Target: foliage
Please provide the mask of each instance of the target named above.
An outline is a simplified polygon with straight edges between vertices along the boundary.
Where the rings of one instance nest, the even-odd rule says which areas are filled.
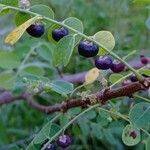
[[[112,88],[115,86],[120,88],[122,81],[134,73],[140,78],[142,74],[150,76],[149,66],[146,68],[138,70],[128,66],[129,56],[131,60],[140,55],[142,49],[149,49],[150,41],[149,40],[149,1],[138,1],[119,0],[101,1],[95,0],[91,1],[87,0],[65,0],[61,1],[55,0],[42,1],[36,0],[32,0],[30,10],[22,11],[18,6],[18,1],[7,1],[2,0],[0,3],[0,33],[1,37],[0,42],[0,90],[7,90],[16,96],[20,95],[24,90],[33,95],[37,103],[47,106],[66,102],[72,98],[85,98],[109,86]],[[37,110],[32,108],[24,101],[16,101],[12,104],[0,106],[0,147],[8,149],[26,149],[28,150],[41,149],[41,145],[46,142],[46,144],[53,142],[63,133],[69,133],[73,139],[73,144],[67,149],[84,149],[119,150],[132,148],[138,150],[149,149],[150,145],[150,100],[149,93],[146,91],[134,95],[134,101],[128,97],[122,97],[117,100],[115,98],[102,107],[97,104],[87,108],[79,108],[81,107],[72,108],[63,113],[59,112],[50,114],[44,114]],[[86,39],[100,46],[98,55],[109,54],[126,64],[129,70],[119,73],[111,73],[108,71],[99,70],[93,66],[93,60],[80,57],[77,51],[77,46],[80,41]],[[45,33],[41,38],[37,39],[28,35],[25,30],[32,24],[41,22],[45,27]],[[75,74],[86,70],[85,82],[81,85],[60,79],[65,74]],[[54,41],[51,34],[53,30],[63,26],[69,29],[69,35],[65,36],[59,42]],[[25,139],[29,137],[20,144],[14,142],[24,138]],[[136,54],[129,53],[136,49]],[[147,50],[147,57],[150,56],[149,50]],[[41,88],[44,92],[40,92]]]

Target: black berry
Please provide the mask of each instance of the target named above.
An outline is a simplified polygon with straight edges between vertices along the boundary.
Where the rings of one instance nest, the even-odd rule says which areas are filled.
[[[137,77],[134,75],[132,75],[129,77],[132,82],[134,82],[138,81]]]
[[[65,148],[66,148],[71,145],[72,141],[71,137],[68,135],[62,135],[61,137],[60,135],[57,141],[57,143],[60,147]]]
[[[56,145],[54,144],[50,144],[43,150],[56,150]]]
[[[95,44],[93,42],[87,41],[81,41],[78,46],[78,50],[79,54],[85,57],[93,57],[97,55],[99,50],[99,47]]]
[[[115,60],[116,61],[113,61],[111,68],[111,69],[114,73],[118,73],[121,72],[125,69],[125,65],[124,64],[120,62]]]
[[[134,140],[137,136],[137,135],[135,131],[131,131],[129,134],[129,136],[133,138]]]
[[[109,69],[112,65],[113,60],[112,59],[112,58],[106,55],[102,56],[101,56],[95,59],[95,66],[99,69],[105,70]]]
[[[149,59],[143,55],[140,55],[140,59],[142,64],[147,65],[149,63]]]
[[[42,36],[43,35],[45,30],[44,25],[40,24],[33,24],[29,26],[26,30],[28,34],[34,37],[38,37],[37,38]]]
[[[63,38],[63,37],[68,35],[69,34],[69,30],[67,28],[63,27],[62,28],[56,29],[52,31],[52,38],[56,41],[58,41]]]

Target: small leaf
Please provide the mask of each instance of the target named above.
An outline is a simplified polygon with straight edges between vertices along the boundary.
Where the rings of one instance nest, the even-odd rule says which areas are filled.
[[[50,84],[52,88],[52,90],[60,94],[65,95],[71,93],[73,90],[73,84],[62,80],[55,80],[50,83]]]
[[[129,117],[134,126],[135,126],[139,128],[145,128],[150,126],[150,116],[149,118],[150,114],[150,103],[142,102],[141,103],[135,104],[133,108],[130,110]]]
[[[95,40],[105,47],[106,48],[111,51],[114,47],[115,45],[115,40],[112,34],[110,33],[112,32],[106,31],[100,31],[96,33],[93,38],[95,39],[93,40]]]
[[[27,28],[37,20],[41,19],[43,18],[39,16],[35,16],[35,17],[30,19],[21,25],[19,26],[10,33],[9,33],[5,39],[5,43],[7,44],[11,44],[12,45],[16,43],[21,37]]]
[[[20,64],[21,63],[17,55],[18,54],[16,54],[12,52],[7,52],[1,51],[0,54],[0,67],[6,69],[12,69],[17,68]]]
[[[57,66],[62,65],[66,66],[69,62],[72,54],[73,53],[75,38],[73,35],[70,35],[66,36],[59,41],[56,46],[56,47],[53,52],[53,61],[56,67]]]
[[[30,11],[37,13],[40,15],[45,16],[43,17],[47,17],[53,19],[54,19],[54,14],[53,10],[49,7],[45,5],[39,4],[37,5],[35,5],[30,8]],[[50,24],[50,22],[48,21],[43,20],[48,24]]]
[[[115,73],[113,75],[112,73],[109,77],[109,80],[112,84],[116,82],[121,78],[123,77],[123,75]]]
[[[150,76],[150,69],[141,69],[139,72],[142,74],[149,76]]]
[[[83,23],[78,19],[74,17],[70,17],[64,20],[64,24],[69,25],[67,26],[71,27],[76,30],[82,33],[83,33]],[[82,37],[78,35],[77,35],[75,39],[76,42],[74,43],[78,43],[81,39]],[[74,32],[69,30],[69,33],[72,34],[77,34]]]
[[[29,14],[21,12],[17,12],[19,13],[16,13],[15,18],[15,22],[17,26],[21,25],[22,24],[31,18],[31,16]]]
[[[94,82],[98,77],[99,75],[99,71],[100,73],[99,69],[95,68],[93,68],[87,72],[85,76],[85,84],[90,84]]]
[[[0,74],[0,88],[5,89],[9,89],[9,90],[13,88],[15,85],[16,76],[15,75],[13,72],[4,72]]]
[[[149,136],[146,143],[146,150],[150,150],[150,136]]]
[[[138,129],[131,125],[127,125],[124,129],[122,135],[122,140],[125,145],[129,146],[133,146],[139,143],[141,139],[141,137],[139,129]]]

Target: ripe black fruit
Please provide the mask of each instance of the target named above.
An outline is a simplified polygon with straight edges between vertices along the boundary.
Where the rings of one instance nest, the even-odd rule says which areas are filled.
[[[60,135],[57,141],[57,143],[60,147],[65,148],[66,148],[71,145],[72,141],[71,137],[68,135],[62,135],[61,137]]]
[[[45,30],[44,25],[40,24],[33,24],[29,26],[26,30],[28,34],[34,37],[38,37],[37,38],[42,36],[43,35]]]
[[[132,82],[134,82],[138,81],[137,77],[134,75],[132,75],[129,77]]]
[[[106,55],[102,56],[101,56],[95,59],[95,66],[99,69],[105,70],[109,69],[112,65],[113,60],[112,59],[112,58]]]
[[[67,36],[69,34],[69,30],[67,28],[63,27],[62,28],[56,29],[53,31],[52,32],[52,38],[56,41],[58,41],[65,36]]]
[[[111,69],[114,73],[118,73],[121,72],[125,69],[125,65],[124,64],[120,62],[115,60],[116,61],[113,61],[111,68]]]
[[[87,41],[81,41],[78,46],[78,50],[79,54],[85,57],[93,57],[97,55],[99,50],[99,47],[95,44],[93,42]]]
[[[149,59],[143,55],[141,55],[140,58],[142,64],[147,65],[149,63]]]
[[[56,148],[55,144],[50,144],[43,150],[56,150]]]

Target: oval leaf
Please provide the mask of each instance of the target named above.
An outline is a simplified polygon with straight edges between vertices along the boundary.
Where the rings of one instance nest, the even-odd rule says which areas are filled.
[[[123,77],[123,75],[114,73],[115,74],[111,74],[109,77],[109,80],[112,84],[116,82],[121,78]]]
[[[12,69],[17,68],[20,64],[21,63],[17,55],[18,54],[16,54],[12,52],[7,52],[1,51],[0,54],[0,67],[4,69]]]
[[[30,11],[37,13],[40,15],[45,16],[43,17],[47,17],[53,19],[54,19],[54,14],[53,10],[49,7],[45,5],[39,4],[37,5],[35,5],[30,8]],[[50,22],[48,21],[43,20],[48,24],[50,24]]]
[[[99,71],[100,73],[99,69],[95,68],[94,68],[90,70],[86,73],[85,78],[85,84],[90,84],[94,82],[98,77],[99,75]]]
[[[107,31],[100,31],[96,33],[93,38],[102,45],[109,50],[112,50],[114,48],[115,44],[115,40],[111,32]]]
[[[150,103],[142,102],[140,103],[139,103],[135,105],[134,106],[131,110],[129,114],[129,117],[134,126],[138,127],[139,128],[145,128],[150,126]]]
[[[52,90],[62,95],[66,95],[72,92],[73,90],[73,84],[62,80],[56,80],[51,83],[50,84],[52,88]]]
[[[69,62],[70,59],[73,52],[75,40],[75,37],[73,35],[70,35],[66,36],[59,41],[56,46],[56,47],[53,52],[53,61],[55,66],[63,65],[66,66]]]
[[[22,24],[31,18],[31,16],[29,14],[21,12],[18,12],[17,14],[16,12],[15,19],[16,26],[18,26]]]
[[[7,44],[11,44],[12,45],[16,43],[21,37],[27,28],[37,20],[41,19],[43,18],[39,16],[35,16],[35,17],[30,19],[21,25],[19,26],[10,33],[8,35],[5,39],[5,43]]]
[[[125,145],[129,146],[133,146],[139,143],[141,139],[140,131],[138,129],[131,125],[127,125],[124,129],[122,135],[122,140]]]
[[[82,33],[83,33],[83,23],[78,19],[74,17],[70,17],[64,20],[64,24],[69,25],[67,26],[71,27],[76,30]],[[82,37],[78,35],[76,35],[75,41],[77,41],[74,43],[78,43],[81,39]],[[68,32],[71,34],[76,34],[75,32],[71,31]]]

